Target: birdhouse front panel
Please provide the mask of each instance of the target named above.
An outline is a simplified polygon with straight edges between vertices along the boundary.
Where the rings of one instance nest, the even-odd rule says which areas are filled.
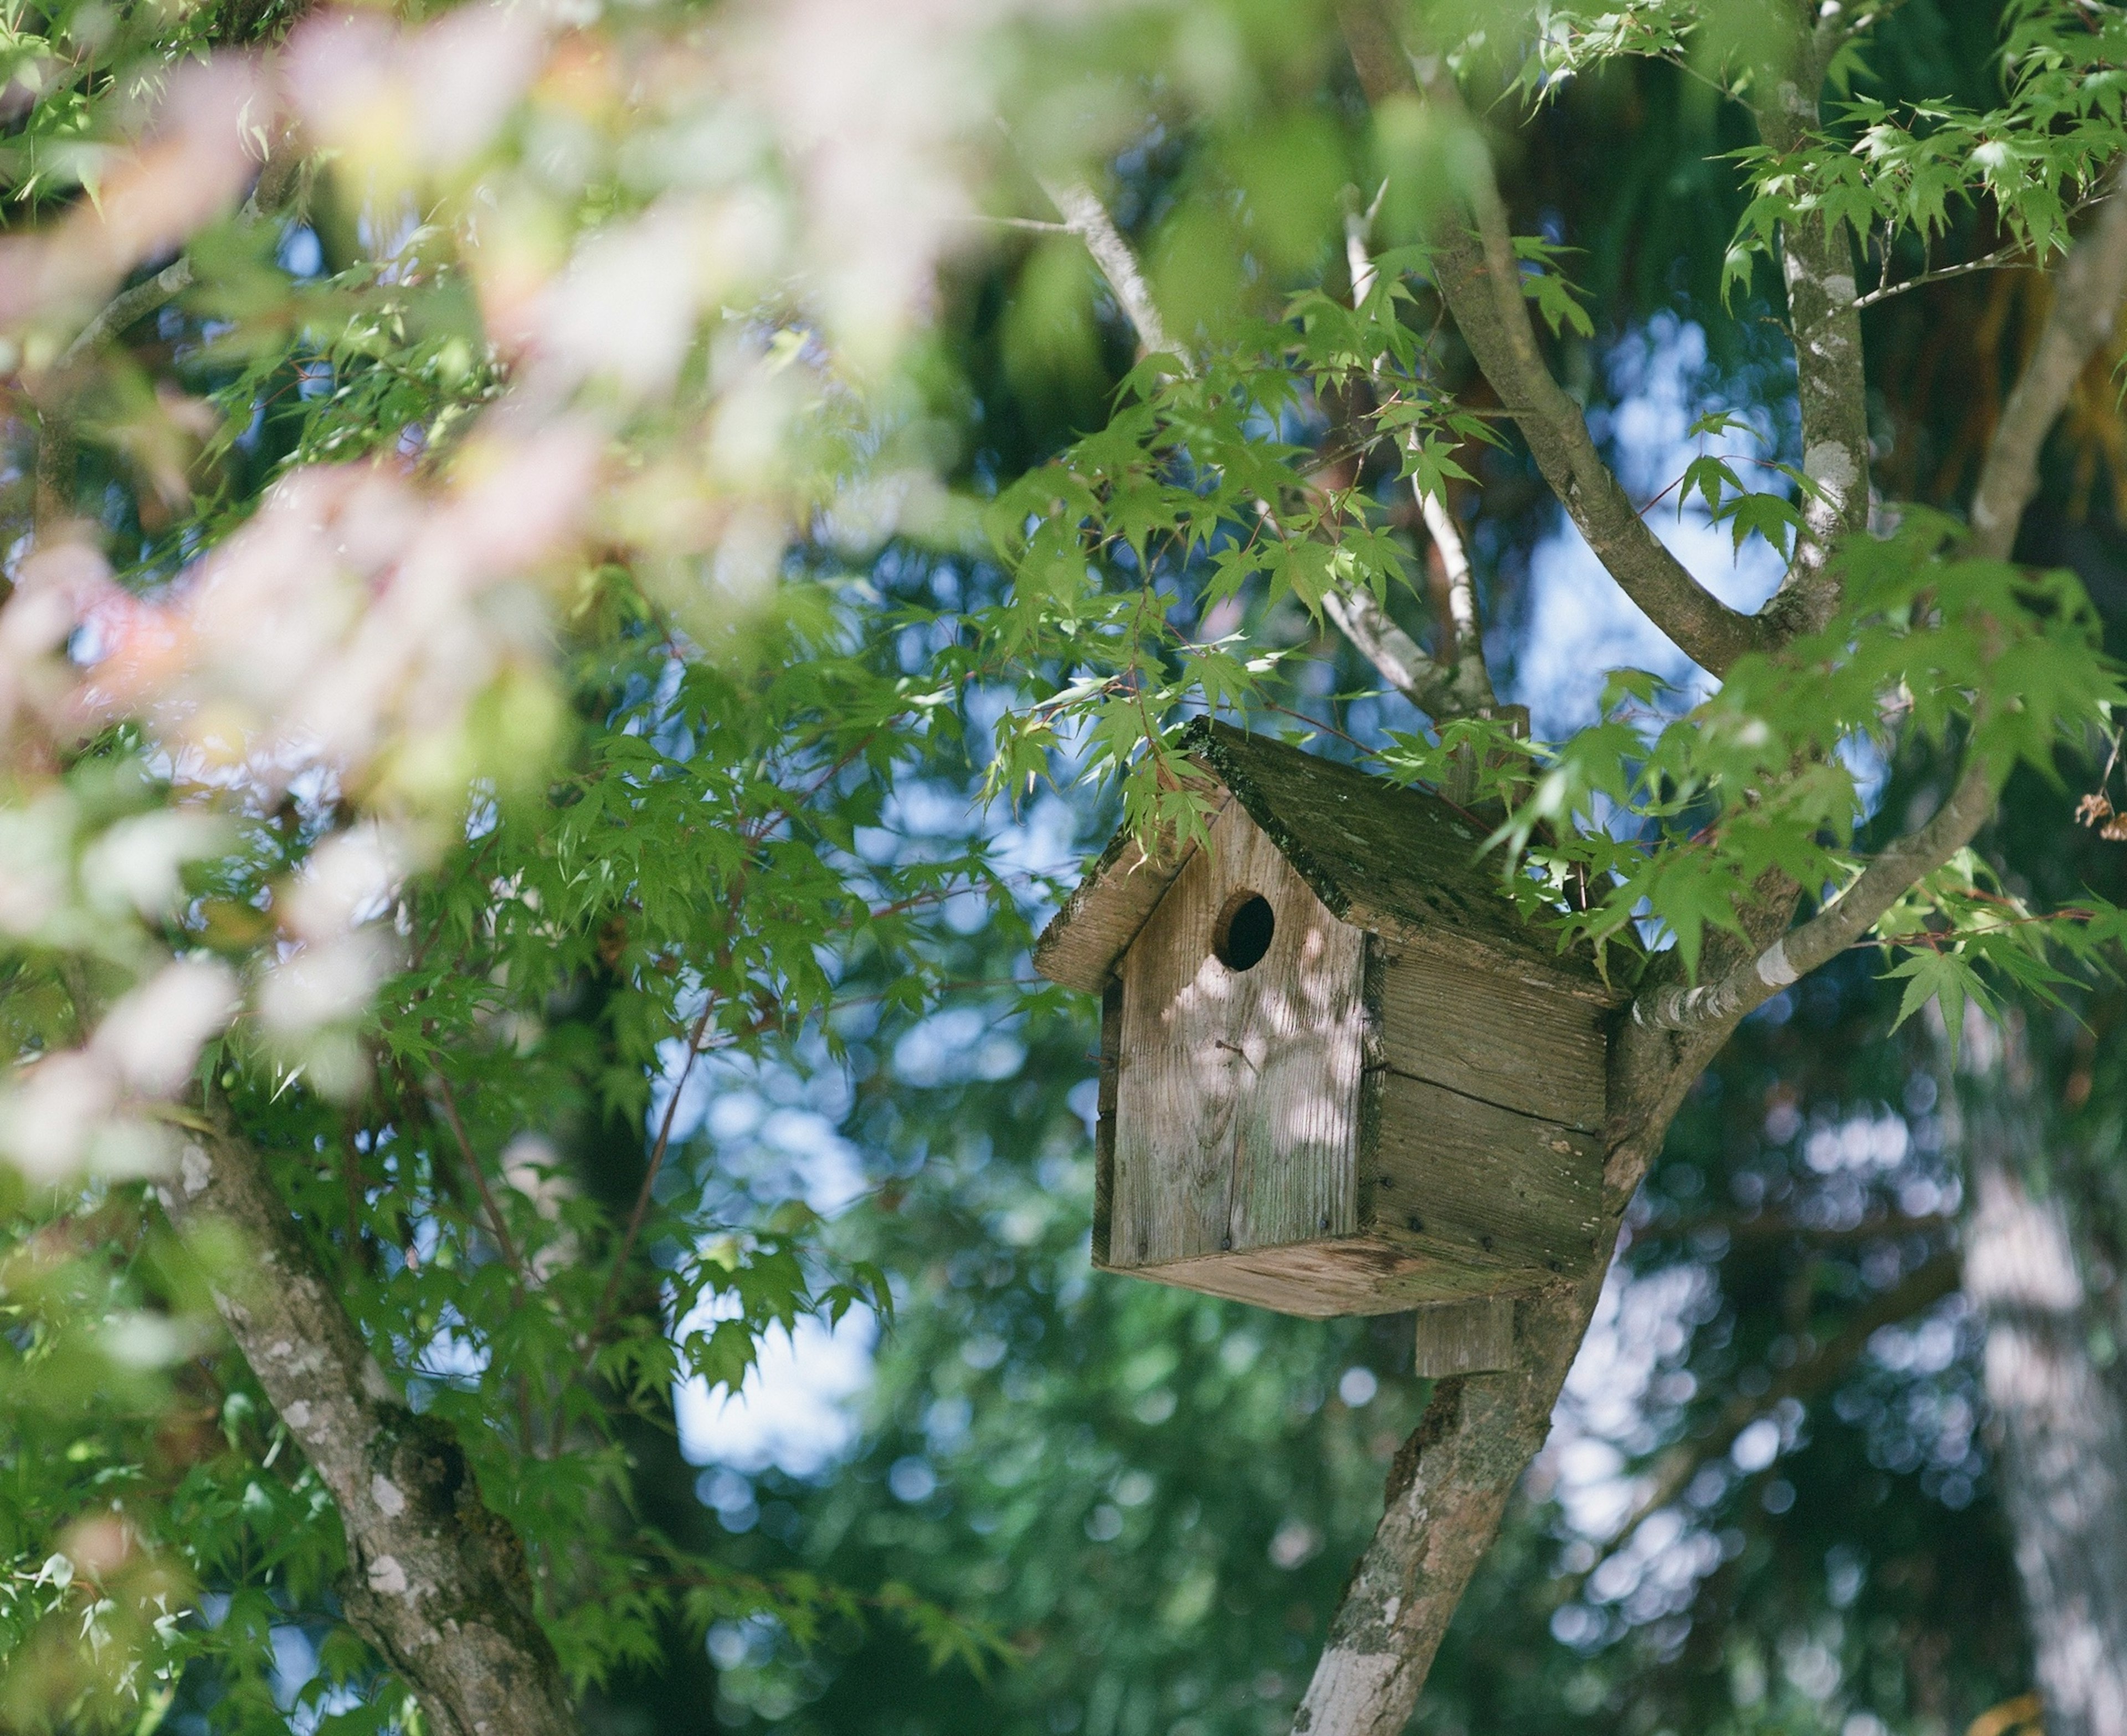
[[[1495,880],[1475,863],[1476,823],[1438,799],[1218,725],[1195,725],[1183,740],[1220,808],[1202,842],[1158,858],[1120,837],[1041,937],[1035,963],[1054,980],[1102,994],[1103,1017],[1093,1254],[1097,1266],[1304,1315],[1367,1314],[1439,1304],[1497,1323],[1495,1303],[1600,1259],[1614,1226],[1604,1219],[1601,1171],[1609,1024],[1619,998],[1580,960],[1558,958],[1521,927]]]
[[[1122,1269],[1155,1266],[1351,1234],[1356,1223],[1356,1164],[1366,1021],[1363,1001],[1366,935],[1336,920],[1238,803],[1229,803],[1169,887],[1125,958],[1108,1264]]]

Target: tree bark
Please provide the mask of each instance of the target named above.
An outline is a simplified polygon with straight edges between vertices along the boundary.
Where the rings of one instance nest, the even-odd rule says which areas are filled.
[[[1551,1414],[1599,1295],[1604,1268],[1600,1262],[1582,1283],[1517,1301],[1515,1326],[1517,1364],[1510,1372],[1452,1378],[1437,1382],[1420,1425],[1399,1453],[1389,1476],[1383,1519],[1349,1582],[1293,1729],[1321,1736],[1395,1736],[1407,1721],[1442,1639],[1472,1574],[1496,1535],[1510,1494],[1548,1434]]]
[[[2047,1129],[2019,1019],[1997,1024],[1968,1019],[1965,1062],[1956,1093],[1968,1193],[1965,1239],[1965,1291],[1986,1324],[1984,1386],[1998,1440],[1997,1468],[2034,1645],[2035,1674],[2049,1736],[2127,1736],[2127,1402],[2093,1359],[2089,1344],[2097,1321],[2083,1282],[2062,1195],[2034,1188],[2044,1171]]]
[[[457,1441],[444,1425],[409,1409],[367,1349],[328,1277],[320,1269],[255,1150],[220,1129],[205,1130],[183,1152],[178,1177],[161,1193],[167,1211],[183,1226],[217,1222],[237,1235],[251,1265],[216,1295],[227,1326],[272,1404],[335,1500],[347,1539],[348,1568],[339,1589],[348,1622],[413,1691],[435,1736],[569,1736],[577,1728],[557,1661],[533,1613],[532,1587],[521,1545],[508,1524],[484,1504]]]

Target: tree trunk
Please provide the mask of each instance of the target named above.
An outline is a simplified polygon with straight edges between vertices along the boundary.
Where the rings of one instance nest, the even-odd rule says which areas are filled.
[[[521,1545],[509,1525],[484,1505],[456,1439],[439,1421],[414,1413],[388,1383],[302,1239],[257,1152],[225,1132],[206,1131],[184,1151],[178,1177],[162,1195],[167,1210],[180,1223],[220,1222],[239,1236],[250,1266],[216,1295],[220,1311],[262,1387],[334,1499],[345,1530],[348,1565],[339,1589],[348,1621],[414,1691],[433,1736],[571,1736],[577,1726],[556,1657],[533,1614],[532,1587]]]
[[[1998,1473],[2033,1639],[2035,1676],[2049,1736],[2127,1736],[2127,1404],[2092,1359],[2089,1344],[2096,1321],[2081,1275],[2070,1225],[2059,1191],[2039,1192],[2047,1128],[2019,1018],[1999,1026],[1970,1019],[1959,1102],[1968,1194],[1965,1240],[1965,1289],[1986,1323],[1985,1390],[1999,1435]]]
[[[1442,1639],[1476,1567],[1494,1542],[1509,1496],[1547,1436],[1551,1412],[1600,1293],[1604,1263],[1598,1262],[1588,1281],[1516,1300],[1516,1365],[1512,1370],[1438,1381],[1418,1429],[1399,1453],[1390,1473],[1383,1519],[1352,1575],[1293,1729],[1315,1736],[1395,1736],[1407,1722]]]

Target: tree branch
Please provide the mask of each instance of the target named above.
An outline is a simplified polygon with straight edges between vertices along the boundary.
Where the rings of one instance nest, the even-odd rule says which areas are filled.
[[[1828,564],[1840,538],[1866,531],[1869,507],[1869,436],[1854,251],[1850,229],[1843,220],[1782,224],[1780,259],[1795,358],[1804,473],[1812,485],[1799,503],[1803,524],[1788,572],[1763,615],[1774,643],[1821,628],[1839,607],[1840,586]],[[1761,139],[1783,153],[1798,149],[1818,126],[1822,70],[1836,45],[1836,32],[1821,26],[1813,34],[1797,80],[1779,82],[1755,110]]]
[[[2024,512],[2036,489],[2038,460],[2045,440],[2087,361],[2113,334],[2127,287],[2127,199],[2120,193],[2120,171],[2115,167],[2093,228],[2072,248],[2055,276],[2055,296],[2036,348],[2013,389],[1988,446],[1971,510],[1973,553],[1991,559],[2009,559]]]
[[[83,328],[63,354],[59,366],[64,369],[153,312],[159,311],[188,287],[194,279],[189,255],[182,255],[156,274],[118,293]]]
[[[1085,184],[1043,182],[1044,189],[1064,218],[1066,229],[1082,239],[1139,338],[1141,354],[1168,354],[1188,365],[1188,357],[1172,342],[1135,256],[1098,197]]]
[[[1392,618],[1371,593],[1361,586],[1331,588],[1323,597],[1324,609],[1346,638],[1374,666],[1389,685],[1401,693],[1419,709],[1435,718],[1456,715],[1458,710],[1452,675],[1429,657]]]
[[[166,1209],[181,1226],[216,1221],[239,1235],[252,1264],[216,1298],[232,1335],[272,1404],[335,1500],[344,1531],[349,1566],[339,1588],[347,1620],[412,1690],[436,1736],[571,1736],[576,1726],[558,1663],[533,1613],[533,1591],[521,1545],[509,1525],[483,1502],[462,1451],[447,1425],[411,1411],[386,1380],[308,1249],[256,1150],[210,1124],[183,1152],[177,1180],[160,1193]]]
[[[1703,1029],[1725,1032],[1746,1013],[1863,937],[1906,891],[1968,844],[1993,811],[1997,784],[1987,762],[1976,758],[1928,823],[1885,847],[1846,889],[1812,918],[1715,982],[1689,989],[1671,984],[1641,996],[1633,1005],[1632,1021],[1653,1030],[1681,1032]]]
[[[1409,686],[1403,689],[1421,709],[1437,719],[1458,715],[1490,715],[1498,703],[1485,662],[1474,583],[1466,546],[1452,516],[1442,501],[1427,491],[1414,474],[1411,489],[1446,581],[1448,606],[1443,628],[1449,642],[1452,673],[1433,666],[1441,685],[1437,704],[1419,700]],[[1371,292],[1377,273],[1367,249],[1372,223],[1386,187],[1386,183],[1368,211],[1348,212],[1345,224],[1347,259],[1355,307]]]
[[[2031,359],[2014,388],[1987,450],[1973,508],[1973,552],[1985,558],[2008,558],[2025,510],[2036,488],[2039,452],[2084,365],[2112,333],[2127,289],[2127,197],[2106,197],[2096,228],[2073,249],[2059,272],[2054,301]],[[1930,821],[1877,856],[1849,889],[1814,918],[1717,983],[1689,989],[1670,985],[1635,1003],[1634,1021],[1656,1029],[1723,1028],[1863,937],[1905,890],[1967,844],[1992,812],[1997,780],[1985,761],[1975,760]]]
[[[1761,642],[1762,626],[1708,592],[1655,536],[1597,450],[1580,408],[1556,383],[1543,358],[1521,289],[1520,272],[1487,154],[1472,151],[1471,199],[1477,233],[1455,221],[1442,222],[1430,238],[1436,284],[1480,367],[1520,428],[1540,470],[1605,568],[1656,625],[1697,662],[1717,676]],[[1453,82],[1437,62],[1426,63],[1423,79],[1375,0],[1344,0],[1339,12],[1348,45],[1367,97],[1376,105],[1419,97],[1467,125]]]
[[[2029,249],[2020,245],[2002,249],[1955,265],[1926,270],[1911,278],[1883,285],[1857,297],[1854,304],[1856,311],[1862,311],[1911,292],[1937,283],[1992,269],[2029,263]]]
[[[1399,1453],[1389,1474],[1383,1518],[1352,1572],[1293,1728],[1297,1736],[1400,1736],[1443,1634],[1474,1570],[1493,1542],[1514,1483],[1547,1436],[1551,1411],[1599,1293],[1604,1265],[1599,1262],[1577,1283],[1515,1299],[1515,1367],[1509,1372],[1438,1381],[1419,1429]]]
[[[1325,611],[1347,638],[1376,668],[1386,681],[1428,715],[1452,714],[1454,677],[1424,652],[1368,591],[1357,586],[1334,588],[1324,598]],[[1172,355],[1186,371],[1192,367],[1192,358],[1172,343],[1132,249],[1098,197],[1082,183],[1045,183],[1045,190],[1066,220],[1065,228],[1082,239],[1138,335],[1140,354]]]

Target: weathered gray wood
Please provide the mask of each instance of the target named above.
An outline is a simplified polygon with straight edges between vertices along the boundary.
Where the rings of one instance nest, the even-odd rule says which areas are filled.
[[[1398,787],[1360,770],[1225,726],[1199,720],[1186,732],[1181,745],[1244,806],[1333,914],[1354,926],[1393,937],[1421,937],[1480,969],[1517,965],[1565,993],[1608,1006],[1628,998],[1605,984],[1584,956],[1560,954],[1523,923],[1499,884],[1499,861],[1476,857],[1487,829],[1483,823],[1423,790]]]
[[[1477,860],[1484,826],[1430,793],[1398,787],[1360,770],[1223,725],[1200,720],[1186,731],[1181,745],[1216,788],[1246,809],[1330,913],[1354,927],[1400,939],[1419,938],[1472,970],[1508,972],[1599,1006],[1618,1006],[1628,997],[1604,983],[1584,956],[1559,955],[1523,923],[1499,885],[1497,861]],[[1097,994],[1191,852],[1148,860],[1126,836],[1118,837],[1041,935],[1034,952],[1035,967],[1054,981]]]
[[[1097,1268],[1109,1264],[1113,1199],[1118,1077],[1123,1025],[1124,988],[1120,978],[1111,977],[1103,991],[1095,1135],[1096,1164],[1092,1231],[1092,1259]]]
[[[1457,1300],[1494,1290],[1500,1281],[1497,1272],[1423,1254],[1385,1236],[1360,1234],[1129,1269],[1128,1275],[1241,1302],[1307,1319],[1391,1314],[1442,1300]]]
[[[1514,1365],[1514,1297],[1494,1295],[1424,1307],[1416,1311],[1414,1373],[1433,1378],[1511,1369]]]
[[[1185,743],[1224,799],[1201,846],[1153,861],[1119,840],[1044,935],[1035,962],[1052,977],[1104,994],[1093,1248],[1096,1264],[1304,1316],[1366,1314],[1495,1296],[1584,1269],[1604,1239],[1596,1143],[1604,1124],[1608,991],[1580,963],[1555,959],[1525,936],[1489,870],[1475,864],[1475,824],[1439,800],[1272,742],[1210,725],[1191,728]],[[1269,953],[1251,970],[1234,971],[1214,956],[1214,929],[1231,895],[1248,889],[1268,898],[1278,918]]]
[[[1511,1109],[1564,1123],[1585,1132],[1600,1132],[1604,1119],[1606,1053],[1603,1009],[1558,992],[1554,982],[1507,967],[1476,972],[1421,942],[1383,942],[1380,975],[1381,1059],[1390,1070]]]
[[[1505,1274],[1555,1275],[1580,1270],[1606,1246],[1600,1136],[1493,1105],[1429,1083],[1390,1072],[1383,1078],[1379,1141],[1362,1177],[1362,1225],[1420,1251]]]
[[[1127,832],[1118,833],[1036,940],[1031,960],[1038,972],[1061,985],[1100,994],[1121,957],[1193,851],[1193,847],[1167,856],[1149,857]],[[1223,790],[1213,794],[1222,806],[1228,799]]]
[[[1334,919],[1238,804],[1214,821],[1206,845],[1187,861],[1125,956],[1109,1262],[1120,1270],[1349,1233],[1355,1228],[1354,1180],[1363,1029],[1361,996],[1365,937]],[[1212,954],[1213,926],[1229,897],[1248,889],[1266,896],[1277,914],[1269,952],[1251,970],[1231,970]]]

